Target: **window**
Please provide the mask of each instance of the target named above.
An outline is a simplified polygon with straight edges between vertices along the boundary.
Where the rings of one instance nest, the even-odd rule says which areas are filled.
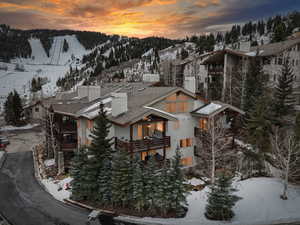
[[[77,124],[77,128],[80,128],[80,121],[78,119]]]
[[[192,145],[192,139],[190,138],[186,138],[188,139],[181,139],[180,142],[180,147],[184,148],[187,147],[191,147]]]
[[[35,107],[35,112],[39,112],[39,107]]]
[[[278,58],[277,61],[278,65],[282,65],[283,61],[282,58]]]
[[[176,102],[172,103],[166,103],[166,111],[170,113],[175,113],[176,111]]]
[[[88,128],[91,129],[93,128],[93,121],[89,120],[88,121]]]
[[[202,117],[199,121],[199,128],[203,130],[207,130],[208,128],[207,119],[203,118]]]
[[[181,161],[181,165],[186,166],[191,166],[193,163],[193,158],[191,157],[185,157],[187,158],[182,158]]]

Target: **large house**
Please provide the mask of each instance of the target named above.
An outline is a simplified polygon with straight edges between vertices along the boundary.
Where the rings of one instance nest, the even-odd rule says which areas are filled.
[[[214,109],[204,115],[196,112],[199,109],[206,106],[205,102],[197,98],[195,94],[180,87],[155,87],[148,83],[111,83],[100,86],[79,86],[77,91],[76,96],[69,94],[72,98],[68,100],[64,99],[51,104],[50,110],[54,113],[55,123],[57,134],[58,150],[63,152],[65,159],[69,159],[77,149],[83,146],[87,146],[91,143],[91,139],[90,135],[94,125],[94,121],[99,112],[100,104],[103,104],[112,125],[110,129],[109,137],[113,138],[114,142],[114,148],[121,149],[138,156],[142,160],[147,160],[150,155],[154,155],[159,160],[169,159],[175,155],[175,151],[178,147],[182,149],[182,164],[185,166],[192,166],[196,164],[195,151],[196,138],[195,133],[195,128],[200,129],[206,129],[202,125],[211,113],[215,113]],[[226,111],[231,111],[240,112],[234,108],[229,108],[223,104],[222,107],[217,109],[223,116],[227,116]]]

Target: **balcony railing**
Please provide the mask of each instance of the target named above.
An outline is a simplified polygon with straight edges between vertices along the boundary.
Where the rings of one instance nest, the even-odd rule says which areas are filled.
[[[124,149],[130,152],[138,152],[150,150],[160,149],[166,147],[166,148],[171,146],[170,140],[170,136],[165,136],[167,137],[159,138],[152,138],[140,140],[126,141],[128,140],[121,140],[117,138],[115,138],[115,144],[117,149]]]
[[[72,150],[77,149],[77,142],[71,142],[69,143],[62,143],[61,146],[61,150],[64,151],[74,151]]]

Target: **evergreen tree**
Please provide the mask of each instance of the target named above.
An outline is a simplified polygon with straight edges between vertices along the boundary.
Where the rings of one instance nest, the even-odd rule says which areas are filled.
[[[257,56],[250,60],[249,71],[247,75],[246,76],[245,82],[245,86],[244,88],[245,92],[243,96],[243,103],[242,107],[244,111],[245,111],[247,115],[254,107],[258,98],[263,95],[266,89],[267,74],[264,74],[262,66],[260,61],[258,57]]]
[[[129,158],[129,153],[122,149],[116,152],[113,158],[112,169],[112,201],[114,206],[128,207],[131,199],[132,186],[132,182],[131,178],[132,176],[130,166],[131,168],[130,156]]]
[[[63,52],[67,52],[69,48],[68,41],[67,43],[66,39],[64,39],[63,46]]]
[[[270,102],[267,97],[260,97],[257,102],[255,108],[250,112],[249,116],[246,120],[247,140],[252,145],[257,156],[257,165],[259,172],[259,174],[263,174],[265,157],[270,150],[271,145],[270,144],[271,123],[270,108]]]
[[[232,177],[222,174],[217,180],[217,182],[210,187],[210,192],[208,196],[208,203],[206,206],[206,210],[205,215],[208,219],[215,220],[228,220],[234,217],[234,213],[232,209],[236,202],[241,199],[241,198],[235,195],[233,195],[233,192],[238,191],[236,189],[232,187]]]
[[[143,169],[140,160],[137,158],[134,159],[132,166],[133,170],[132,183],[132,198],[133,206],[136,210],[140,211],[144,210],[146,203],[144,189],[144,184]]]
[[[15,89],[13,92],[10,92],[5,103],[4,102],[5,120],[7,124],[10,124],[16,126],[18,126],[22,124],[22,116],[23,108],[21,99],[19,95]]]
[[[147,203],[147,206],[148,210],[153,211],[155,208],[155,193],[156,192],[152,191],[156,189],[157,179],[157,164],[154,156],[150,156],[149,161],[148,159],[147,164],[144,168],[143,172],[144,181],[145,199]]]
[[[184,211],[183,212],[183,207],[187,206],[186,198],[187,192],[187,190],[185,182],[185,178],[183,172],[181,168],[181,155],[179,147],[176,149],[176,153],[172,161],[172,165],[170,175],[171,182],[172,184],[171,197],[172,199],[171,204],[171,208],[175,211],[178,216],[183,215]]]
[[[104,158],[102,163],[102,168],[99,174],[98,181],[98,185],[99,187],[98,192],[97,199],[102,205],[106,206],[111,204],[112,194],[112,163],[110,159],[108,158]]]
[[[73,179],[71,183],[72,185],[72,196],[71,198],[75,200],[84,200],[86,196],[86,187],[85,170],[85,166],[87,162],[87,155],[86,150],[85,148],[81,148],[76,152],[74,157],[73,158],[72,157],[70,174]]]
[[[86,178],[88,181],[88,197],[93,200],[98,195],[99,187],[98,181],[100,173],[104,166],[103,160],[111,161],[112,147],[111,149],[112,142],[110,138],[107,138],[111,125],[108,120],[104,109],[104,105],[100,103],[100,109],[99,114],[95,120],[95,124],[91,135],[92,140],[91,144],[88,148],[88,156],[89,160],[86,166],[87,168],[87,173]]]
[[[285,40],[287,36],[287,30],[285,24],[282,22],[280,23],[276,25],[275,25],[274,29],[274,33],[273,37],[271,41],[272,43],[276,42],[280,42]]]
[[[282,67],[281,73],[276,84],[274,96],[273,107],[274,115],[281,123],[282,121],[283,117],[293,114],[294,111],[295,99],[293,95],[293,86],[294,76],[293,71],[289,63],[289,60],[285,60]]]

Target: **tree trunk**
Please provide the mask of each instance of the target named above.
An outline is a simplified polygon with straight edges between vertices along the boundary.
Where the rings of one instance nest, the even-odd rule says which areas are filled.
[[[212,159],[211,177],[211,183],[214,184],[215,180],[215,148],[214,143],[215,145],[215,133],[214,120],[214,116],[212,119],[212,128],[211,143]]]

